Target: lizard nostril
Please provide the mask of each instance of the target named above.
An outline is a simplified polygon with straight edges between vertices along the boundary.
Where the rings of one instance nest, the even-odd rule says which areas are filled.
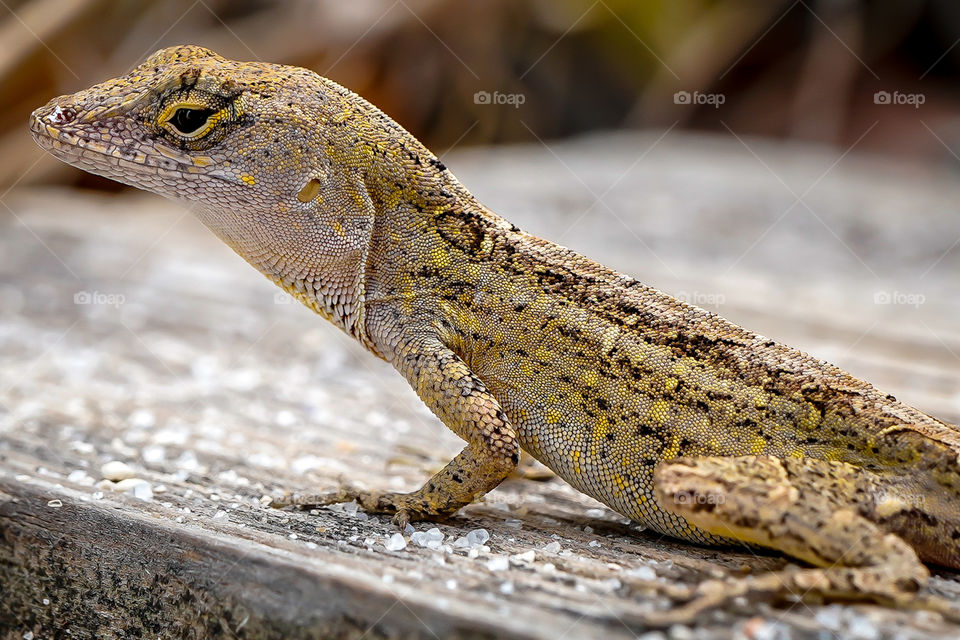
[[[44,118],[48,123],[60,125],[67,124],[73,121],[76,117],[76,110],[70,107],[62,107],[58,105],[47,115]]]

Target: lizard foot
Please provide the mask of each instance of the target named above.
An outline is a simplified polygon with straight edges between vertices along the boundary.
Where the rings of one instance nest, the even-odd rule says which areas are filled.
[[[797,568],[738,579],[708,580],[694,589],[689,600],[674,610],[654,613],[647,622],[654,625],[690,622],[709,610],[736,605],[736,598],[780,604],[792,602],[852,601],[871,602],[903,609],[933,610],[953,620],[960,612],[944,599],[921,592],[930,575],[913,548],[895,534],[889,533],[862,515],[857,501],[861,495],[871,495],[870,477],[850,465],[807,459],[778,459],[767,455],[721,458],[678,458],[662,463],[655,474],[655,487],[659,504],[703,530],[727,538],[776,549],[812,564],[815,568]]]
[[[420,496],[415,493],[383,492],[348,489],[339,490],[315,494],[289,494],[271,501],[270,506],[277,508],[291,507],[306,509],[353,501],[357,502],[361,509],[369,513],[393,515],[393,522],[402,529],[411,522],[425,520],[435,520],[444,518],[447,514],[431,509],[429,504]]]
[[[753,577],[708,580],[701,583],[685,595],[678,592],[672,594],[657,590],[661,594],[685,602],[674,608],[642,614],[637,621],[650,628],[666,628],[676,624],[692,625],[712,611],[741,609],[745,601],[749,609],[753,610],[757,602],[766,602],[772,605],[789,606],[800,602],[822,604],[824,600],[835,599],[829,597],[822,591],[835,577],[819,569],[801,569],[795,568]],[[905,610],[923,610],[938,613],[948,622],[960,622],[960,608],[946,599],[935,595],[913,593],[909,588],[883,596],[875,593],[858,597],[836,598],[842,601],[865,600]]]

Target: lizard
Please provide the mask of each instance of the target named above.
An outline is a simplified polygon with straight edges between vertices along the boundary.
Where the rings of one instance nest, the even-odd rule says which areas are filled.
[[[391,515],[397,524],[448,517],[498,485],[516,466],[523,449],[575,488],[656,532],[705,546],[743,543],[779,551],[810,566],[755,576],[732,588],[723,580],[700,583],[685,606],[690,615],[738,594],[867,600],[898,606],[942,609],[943,602],[925,593],[930,563],[960,570],[960,432],[829,364],[685,303],[554,243],[525,232],[482,205],[427,148],[381,110],[348,89],[303,67],[229,60],[201,46],[162,48],[126,74],[49,102],[30,116],[31,134],[43,149],[71,165],[187,204],[219,238],[269,279],[397,369],[432,412],[467,444],[462,451],[415,492],[403,493],[342,488],[315,496],[289,495],[275,504],[310,505],[355,500],[367,511]]]

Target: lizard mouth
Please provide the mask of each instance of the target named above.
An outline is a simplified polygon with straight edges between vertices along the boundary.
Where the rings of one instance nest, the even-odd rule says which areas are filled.
[[[112,130],[110,120],[95,123],[78,120],[76,108],[61,104],[49,104],[34,111],[30,118],[31,134],[38,145],[62,161],[84,170],[137,187],[155,190],[164,179],[192,180],[201,177],[202,167],[210,165],[149,138],[142,133],[133,134],[119,121]]]
[[[118,165],[117,160],[124,160],[138,164],[146,164],[146,154],[124,153],[120,146],[103,141],[99,133],[95,139],[87,129],[73,124],[73,118],[65,116],[70,111],[58,106],[51,110],[46,108],[38,109],[31,114],[30,127],[33,138],[40,146],[65,162],[84,169],[90,169],[92,165],[99,166],[104,162],[98,161],[98,157],[115,161],[107,164]]]

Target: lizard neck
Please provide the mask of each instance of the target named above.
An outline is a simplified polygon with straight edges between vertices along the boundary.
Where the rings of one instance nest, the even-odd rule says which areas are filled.
[[[291,241],[289,227],[282,238],[263,238],[269,231],[252,220],[243,227],[259,230],[252,234],[238,232],[236,213],[213,207],[202,207],[194,210],[199,219],[240,256],[293,298],[328,320],[363,344],[375,354],[382,357],[368,336],[365,327],[365,314],[364,301],[366,285],[366,272],[365,267],[369,245],[364,242],[350,251],[332,252],[313,251],[310,229],[303,229],[298,240]],[[286,302],[288,298],[278,293],[277,303]]]

